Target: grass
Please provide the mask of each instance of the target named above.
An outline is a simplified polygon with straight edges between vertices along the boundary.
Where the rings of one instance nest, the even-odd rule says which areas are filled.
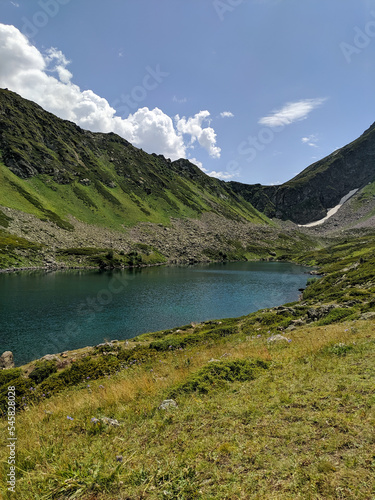
[[[352,329],[351,323],[321,327],[314,325],[290,334],[292,341],[285,347],[269,344],[264,336],[227,338],[220,344],[159,353],[153,363],[137,364],[108,378],[87,381],[28,408],[17,416],[18,447],[17,470],[17,499],[51,499],[64,498],[105,499],[119,498],[284,499],[329,499],[369,499],[374,493],[374,443],[373,426],[375,422],[373,388],[375,344],[371,322],[357,322]],[[253,367],[255,363],[262,365],[256,376],[219,376],[221,384],[211,385],[208,394],[185,385],[190,381],[219,371],[237,373],[229,367]],[[179,407],[159,411],[160,403],[173,393]],[[118,419],[120,427],[94,423],[91,419],[105,417]],[[3,487],[4,499],[8,497]],[[210,363],[211,359],[223,360]]]

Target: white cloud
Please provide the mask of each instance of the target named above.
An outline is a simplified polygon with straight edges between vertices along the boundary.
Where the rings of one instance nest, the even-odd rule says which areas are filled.
[[[308,146],[317,148],[318,147],[317,145],[318,139],[316,135],[314,134],[311,135],[307,137],[303,137],[301,140],[301,142],[308,145]]]
[[[189,161],[195,165],[200,169],[205,172],[207,171],[203,168],[203,166],[202,162],[201,162],[195,158],[189,158]]]
[[[294,102],[290,102],[284,105],[280,110],[276,110],[269,115],[260,119],[257,123],[271,127],[283,126],[292,124],[292,123],[306,119],[309,114],[315,109],[323,104],[328,99],[324,98],[318,98],[316,99],[307,99]]]
[[[216,134],[213,128],[209,127],[203,128],[203,123],[209,119],[210,113],[206,111],[202,111],[187,119],[184,117],[180,118],[177,114],[175,118],[177,131],[181,134],[187,134],[191,136],[190,146],[191,146],[197,141],[202,147],[206,149],[211,157],[216,158],[220,158],[221,149],[216,146]]]
[[[230,118],[234,117],[234,114],[232,112],[228,111],[225,111],[220,113],[220,117],[225,118]]]
[[[217,172],[218,171],[211,171],[211,172],[204,168],[202,168],[200,167],[202,171],[208,175],[208,176],[218,178],[222,180],[227,180],[231,179],[237,175],[236,173],[233,173],[221,171]]]
[[[73,76],[71,72],[66,69],[66,66],[71,62],[66,59],[63,53],[55,48],[51,48],[46,51],[46,55],[44,58],[47,65],[51,65],[51,63],[55,62],[55,64],[52,68],[48,67],[47,71],[53,72],[57,72],[60,81],[64,83],[68,84]]]
[[[54,48],[49,48],[43,56],[15,26],[0,24],[0,87],[8,88],[37,103],[45,109],[64,119],[74,122],[83,128],[96,132],[115,132],[136,146],[147,151],[165,155],[173,160],[187,156],[187,149],[196,141],[215,158],[220,157],[220,149],[216,145],[216,133],[211,127],[203,127],[202,123],[211,114],[207,111],[202,111],[193,117],[178,119],[176,123],[159,108],[150,109],[146,107],[141,108],[124,119],[116,115],[116,110],[110,106],[107,100],[97,95],[91,90],[82,90],[72,82],[73,75],[67,68],[69,62],[62,52]],[[184,135],[188,136],[185,144]]]

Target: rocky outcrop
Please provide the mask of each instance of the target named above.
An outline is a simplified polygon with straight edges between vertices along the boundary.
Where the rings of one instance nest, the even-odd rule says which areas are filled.
[[[7,369],[14,368],[15,364],[14,363],[13,353],[10,351],[5,351],[0,357],[0,369]]]
[[[279,186],[246,185],[235,182],[229,183],[233,190],[242,196],[259,210],[269,216],[292,221],[303,225],[324,218],[328,210],[336,206],[344,196],[354,189],[360,189],[375,180],[375,123],[358,139],[308,167],[291,180]]]

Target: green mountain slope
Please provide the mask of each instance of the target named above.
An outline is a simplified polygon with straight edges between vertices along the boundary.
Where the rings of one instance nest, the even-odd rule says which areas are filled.
[[[148,154],[113,133],[105,134],[85,131],[73,123],[62,120],[33,103],[8,90],[0,90],[0,205],[20,210],[51,221],[67,230],[73,229],[69,216],[84,222],[118,230],[142,222],[169,224],[171,217],[184,218],[198,218],[204,211],[219,214],[230,220],[238,220],[267,224],[267,218],[254,209],[252,205],[234,192],[228,184],[209,177],[187,160],[171,161],[160,155]]]

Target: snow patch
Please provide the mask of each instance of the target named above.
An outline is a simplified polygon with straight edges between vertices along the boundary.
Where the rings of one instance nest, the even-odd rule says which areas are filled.
[[[328,210],[327,214],[323,219],[304,225],[299,225],[299,227],[312,227],[323,224],[328,219],[335,214],[336,214],[343,204],[347,201],[357,192],[359,188],[352,190],[345,196],[340,200],[339,204],[334,207],[333,208]]]

